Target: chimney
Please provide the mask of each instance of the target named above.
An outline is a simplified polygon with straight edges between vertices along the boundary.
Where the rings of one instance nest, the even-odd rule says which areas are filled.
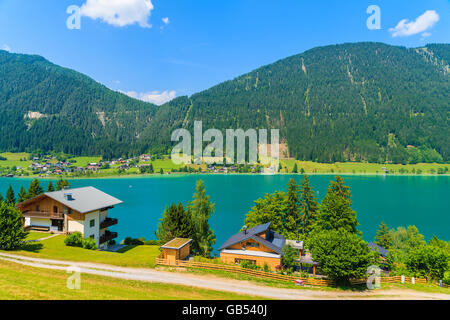
[[[246,234],[247,234],[247,226],[243,226],[243,233]]]

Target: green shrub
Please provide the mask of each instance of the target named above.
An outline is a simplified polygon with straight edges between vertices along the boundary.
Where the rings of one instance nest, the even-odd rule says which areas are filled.
[[[83,237],[81,233],[80,232],[76,232],[69,235],[65,238],[64,243],[68,246],[78,247],[82,247]]]
[[[128,237],[124,239],[123,243],[126,245],[144,245],[144,241],[143,241],[140,239],[134,239],[130,237]]]
[[[157,240],[148,240],[144,242],[145,245],[158,246],[162,245],[163,243],[161,241]]]
[[[82,240],[82,247],[85,249],[92,250],[96,250],[97,248],[96,242],[94,238],[87,238]]]

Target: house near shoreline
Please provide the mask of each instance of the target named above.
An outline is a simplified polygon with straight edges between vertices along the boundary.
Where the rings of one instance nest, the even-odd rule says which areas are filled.
[[[64,233],[68,234],[76,232],[82,233],[85,238],[91,238],[95,239],[98,247],[103,248],[107,247],[107,242],[118,237],[118,233],[109,231],[108,228],[118,223],[117,219],[110,218],[108,215],[110,209],[123,202],[93,187],[85,187],[83,188],[69,189],[53,192],[47,192],[19,204],[17,206],[22,213],[25,221],[25,228],[31,230],[48,231]]]
[[[225,263],[229,263],[240,264],[243,260],[261,267],[266,265],[273,271],[281,267],[282,252],[283,247],[286,243],[286,238],[270,229],[272,222],[269,222],[247,230],[244,226],[244,230],[232,236],[219,248],[220,254],[220,259]]]

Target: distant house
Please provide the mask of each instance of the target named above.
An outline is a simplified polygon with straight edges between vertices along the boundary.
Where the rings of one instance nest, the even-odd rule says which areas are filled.
[[[223,262],[228,263],[240,264],[241,261],[247,261],[258,266],[262,267],[266,264],[271,270],[275,270],[281,265],[282,249],[286,242],[285,238],[281,235],[275,232],[270,229],[271,222],[246,230],[245,229],[229,238],[219,249],[220,253],[220,258]]]
[[[25,220],[25,227],[32,230],[51,231],[65,233],[81,232],[85,238],[91,237],[96,240],[97,246],[101,248],[107,246],[107,241],[117,238],[117,233],[108,231],[108,227],[118,224],[118,220],[108,217],[108,210],[123,202],[93,187],[86,187],[45,193],[21,203],[18,206]]]
[[[381,256],[385,258],[389,256],[390,256],[390,254],[388,250],[372,242],[371,242],[367,244],[369,245],[368,246],[371,251],[378,252]]]

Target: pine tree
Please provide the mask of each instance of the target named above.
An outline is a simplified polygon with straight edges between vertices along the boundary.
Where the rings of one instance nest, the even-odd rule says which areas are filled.
[[[63,179],[59,179],[56,188],[57,192],[58,191],[65,189],[70,188],[70,182],[69,184],[68,180]]]
[[[3,202],[0,202],[0,250],[12,250],[20,246],[21,243],[25,238],[27,234],[23,229],[22,215],[20,211],[16,208]]]
[[[43,190],[38,179],[34,179],[30,184],[27,194],[27,198],[30,199],[35,197],[43,193]]]
[[[290,179],[288,185],[287,200],[286,198],[287,204],[287,211],[283,223],[285,228],[287,232],[295,234],[298,229],[299,229],[300,225],[300,215],[299,192],[299,186],[294,179]]]
[[[295,163],[293,169],[292,173],[298,173],[298,168],[297,163]]]
[[[194,223],[194,227],[195,233],[193,245],[193,251],[199,255],[209,258],[213,249],[212,247],[216,241],[216,237],[213,230],[209,227],[209,220],[214,210],[215,205],[210,201],[210,197],[206,195],[205,187],[203,181],[199,180],[196,186],[196,192],[193,197],[192,201],[188,203],[187,209],[192,215]]]
[[[351,193],[349,187],[344,185],[344,181],[341,177],[337,176],[335,181],[331,181],[331,182],[326,195],[322,201],[320,206],[318,219],[315,227],[319,230],[333,230],[344,231],[361,235],[361,233],[356,229],[359,224],[357,220],[356,213],[351,207],[352,202],[351,199]]]
[[[313,189],[310,184],[308,176],[305,175],[301,183],[300,200],[301,213],[302,229],[303,234],[306,236],[311,232],[316,221],[318,217],[319,209],[319,205],[316,199],[315,193]]]
[[[18,203],[21,203],[27,200],[28,198],[28,197],[27,193],[24,187],[22,186],[18,195]]]
[[[9,185],[9,187],[7,191],[6,196],[5,203],[9,205],[15,205],[16,201],[15,194],[13,190],[11,185]]]
[[[375,243],[380,246],[386,249],[389,249],[392,245],[393,240],[392,235],[384,221],[382,221],[377,231],[375,238]]]
[[[50,180],[47,188],[47,192],[51,192],[55,191],[54,187],[51,181]]]
[[[173,203],[170,207],[166,207],[162,217],[159,222],[157,231],[155,233],[156,237],[160,240],[165,243],[175,238],[193,238],[194,234],[193,223],[191,214],[185,210],[184,206],[181,203],[177,205]]]

